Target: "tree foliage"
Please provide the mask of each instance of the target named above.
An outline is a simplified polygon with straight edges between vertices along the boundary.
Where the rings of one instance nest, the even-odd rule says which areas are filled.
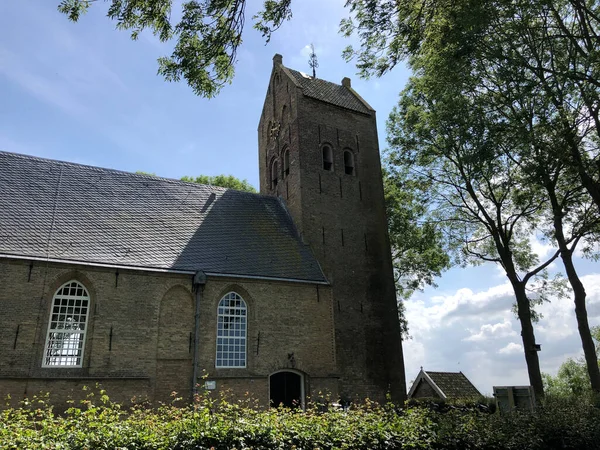
[[[129,405],[112,403],[106,391],[87,390],[88,394],[81,403],[72,402],[71,406],[64,414],[56,414],[46,397],[27,398],[17,408],[4,408],[0,413],[0,448],[10,450],[65,449],[151,449],[155,450],[184,449],[264,449],[360,450],[365,449],[448,450],[479,449],[527,450],[600,449],[600,410],[586,401],[571,402],[563,400],[545,404],[534,413],[490,414],[473,406],[452,407],[445,410],[415,406],[401,409],[391,405],[379,405],[366,401],[347,410],[336,407],[325,397],[318,398],[308,404],[306,411],[284,408],[257,408],[257,404],[250,396],[233,402],[227,395],[213,396],[208,393],[197,398],[193,405],[181,405],[181,399],[174,398],[172,403],[150,409],[146,403]]]
[[[435,224],[427,220],[427,203],[403,172],[395,168],[389,167],[384,172],[384,188],[388,226],[397,291],[401,299],[407,299],[417,290],[421,290],[427,285],[435,285],[435,277],[439,277],[443,271],[449,267],[450,260],[445,248],[442,232]]]
[[[181,178],[182,181],[191,182],[199,184],[218,186],[232,189],[242,191],[255,193],[256,189],[245,179],[241,180],[231,175],[219,175],[213,176],[201,175],[196,177],[186,176]]]
[[[170,0],[107,0],[109,4],[107,14],[108,18],[115,21],[117,28],[131,33],[131,38],[135,40],[146,30],[151,32],[163,42],[174,40],[174,48],[170,56],[165,56],[158,59],[158,73],[169,81],[185,80],[196,94],[209,98],[215,96],[224,85],[232,81],[238,48],[242,43],[242,34],[245,23],[246,0],[185,0],[181,3]],[[265,0],[262,10],[254,18],[254,27],[261,32],[264,38],[269,41],[272,33],[291,17],[290,0]],[[58,9],[72,21],[77,22],[97,0],[61,0]],[[180,5],[181,11],[173,12],[174,5]],[[181,17],[175,22],[172,17]]]
[[[199,184],[217,186],[246,192],[257,193],[256,189],[245,179],[242,180],[231,175],[220,174],[215,176],[201,175],[195,177],[187,176],[182,176],[181,181]],[[152,176],[156,176],[156,174],[142,171],[136,171],[137,174]]]
[[[349,0],[353,17],[342,22],[343,33],[359,35],[360,49],[347,48],[344,56],[355,61],[364,76],[384,74],[405,58],[415,74],[391,118],[391,142],[396,151],[396,164],[411,168],[411,175],[425,186],[425,191],[437,194],[431,206],[466,259],[501,263],[515,291],[530,379],[539,397],[542,390],[529,308],[527,304],[537,297],[525,292],[528,281],[541,274],[558,252],[539,264],[531,250],[530,238],[541,234],[557,243],[574,294],[577,320],[593,387],[600,392],[600,379],[585,310],[585,292],[571,260],[576,245],[597,234],[599,143],[598,110],[600,103],[598,76],[600,46],[597,2],[576,0],[385,1]]]
[[[581,358],[575,359],[569,357],[560,367],[556,376],[552,376],[548,374],[543,375],[547,394],[560,397],[568,397],[573,396],[578,397],[585,396],[591,393],[589,374],[585,360]],[[592,328],[592,333],[596,346],[596,352],[600,351],[600,326]],[[600,360],[596,363],[600,366]]]
[[[402,334],[405,338],[409,336],[408,323],[406,319],[404,301],[408,300],[416,290],[421,290],[427,285],[435,286],[435,277],[439,277],[450,265],[450,261],[440,229],[433,223],[427,220],[427,203],[404,173],[390,166],[384,169],[383,176],[386,212],[397,296],[400,322]]]

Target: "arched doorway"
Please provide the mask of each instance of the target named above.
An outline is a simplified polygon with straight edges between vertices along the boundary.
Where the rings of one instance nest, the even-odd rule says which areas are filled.
[[[294,408],[304,408],[304,377],[300,372],[285,370],[271,374],[269,378],[269,393],[270,405],[276,407],[282,404],[287,407]]]

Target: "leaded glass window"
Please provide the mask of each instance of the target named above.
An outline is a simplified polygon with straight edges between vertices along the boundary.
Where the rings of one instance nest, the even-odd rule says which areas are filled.
[[[246,363],[247,320],[247,307],[245,301],[236,292],[230,292],[221,299],[218,306],[217,327],[216,364],[216,368],[246,368]]]
[[[43,364],[44,367],[81,367],[82,363],[90,301],[88,292],[83,285],[76,281],[70,281],[59,288],[54,295],[47,334]]]

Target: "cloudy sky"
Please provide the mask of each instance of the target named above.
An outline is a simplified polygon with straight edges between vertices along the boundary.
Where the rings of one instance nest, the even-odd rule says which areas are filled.
[[[378,112],[381,147],[385,147],[385,121],[410,73],[402,66],[380,79],[362,80],[355,76],[355,68],[341,59],[341,50],[351,42],[337,35],[338,23],[346,14],[343,7],[345,0],[305,0],[293,2],[294,19],[283,26],[268,44],[248,25],[238,57],[237,72],[233,85],[227,86],[215,100],[198,99],[185,84],[166,83],[156,75],[158,57],[170,53],[170,44],[163,44],[147,33],[134,43],[105,17],[106,4],[100,1],[75,25],[55,10],[59,0],[0,1],[0,150],[133,171],[141,170],[175,178],[188,175],[229,173],[258,185],[257,127],[274,54],[281,53],[287,66],[308,72],[307,44],[314,43],[320,60],[319,77],[338,82],[345,76],[353,77],[353,86]],[[408,382],[414,379],[421,365],[428,370],[463,371],[483,393],[490,393],[493,385],[528,384],[518,322],[510,310],[514,299],[504,274],[494,266],[486,265],[475,268],[455,268],[443,275],[437,289],[429,288],[415,295],[406,305],[411,337],[404,345]],[[556,300],[539,308],[544,317],[535,327],[537,340],[543,346],[540,355],[542,370],[554,374],[563,360],[580,355],[579,337],[570,299]],[[590,323],[600,325],[600,274],[595,263],[577,259],[589,296]],[[246,14],[248,23],[261,2],[250,0]],[[535,244],[541,257],[548,256],[552,249],[540,242]]]

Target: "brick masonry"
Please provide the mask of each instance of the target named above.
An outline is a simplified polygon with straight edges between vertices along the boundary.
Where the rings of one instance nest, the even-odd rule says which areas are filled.
[[[61,406],[69,398],[81,398],[87,394],[81,387],[100,383],[115,401],[128,402],[132,397],[153,402],[169,402],[173,391],[188,401],[192,390],[194,311],[196,293],[192,290],[192,275],[124,270],[0,258],[0,340],[4,343],[0,358],[0,397],[12,396],[13,402],[40,392],[49,392],[54,403]],[[274,372],[287,369],[303,373],[306,395],[315,395],[322,390],[337,395],[338,378],[335,356],[331,287],[304,283],[208,277],[201,299],[200,320],[199,373],[216,382],[217,389],[212,395],[230,389],[237,397],[249,393],[263,405],[269,404],[268,377]],[[43,368],[42,363],[49,316],[53,295],[62,284],[75,279],[87,288],[92,299],[82,368]],[[248,304],[248,334],[247,367],[243,369],[215,369],[217,303],[231,290],[241,295]]]
[[[401,401],[406,398],[403,360],[390,249],[385,213],[382,178],[375,112],[367,114],[343,108],[305,96],[302,89],[282,64],[281,57],[276,55],[258,130],[261,193],[279,196],[284,200],[303,238],[311,247],[333,288],[336,351],[341,377],[340,392],[343,398],[352,399],[369,397],[381,401],[389,391],[394,400]],[[325,144],[333,149],[333,171],[324,170],[322,152]],[[355,175],[347,175],[344,170],[344,151],[349,151],[354,155]],[[289,175],[282,172],[285,151],[289,152]],[[272,183],[273,160],[278,162],[277,184]]]
[[[200,299],[198,364],[199,382],[214,381],[217,389],[209,395],[229,391],[238,398],[250,393],[264,406],[269,402],[269,375],[285,369],[302,374],[305,395],[315,397],[322,393],[348,400],[370,398],[381,401],[389,391],[394,400],[405,400],[404,370],[389,242],[387,232],[375,112],[357,112],[305,97],[299,85],[276,57],[258,130],[261,193],[282,197],[303,239],[319,261],[331,285],[239,278],[209,277],[202,291],[194,291],[192,275],[0,258],[0,377],[0,399],[10,394],[14,402],[41,391],[50,393],[55,404],[86,395],[81,388],[101,383],[116,401],[128,401],[133,397],[153,402],[170,401],[172,391],[189,401],[192,389],[195,300]],[[42,368],[42,361],[53,294],[69,280],[77,280],[87,288],[92,299],[82,368]],[[217,303],[231,290],[241,295],[248,304],[247,367],[242,369],[215,369]],[[325,144],[333,148],[333,171],[325,171],[322,165],[322,149]],[[344,174],[343,151],[353,152],[356,174]],[[271,183],[270,168],[276,159],[279,170],[277,186]],[[284,154],[289,151],[289,174],[283,174]]]

